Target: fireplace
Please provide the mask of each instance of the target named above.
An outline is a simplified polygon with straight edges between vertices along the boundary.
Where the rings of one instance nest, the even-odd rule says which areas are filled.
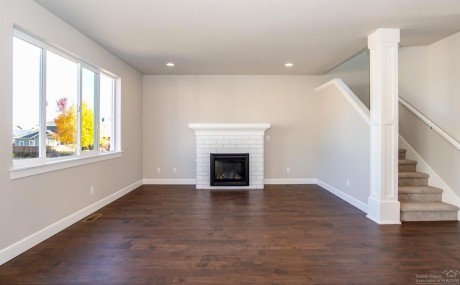
[[[210,186],[249,186],[249,153],[223,153],[219,154],[211,153],[210,156]]]
[[[190,123],[189,127],[194,130],[196,137],[196,164],[196,189],[219,189],[232,188],[236,186],[243,189],[264,189],[264,134],[266,130],[270,128],[270,123]],[[210,175],[211,167],[216,165],[210,158],[211,154],[250,154],[249,168],[245,163],[245,172],[246,183],[233,179],[237,183],[225,184],[230,186],[219,186],[223,184],[215,184],[223,181],[216,180],[214,174],[214,167]]]

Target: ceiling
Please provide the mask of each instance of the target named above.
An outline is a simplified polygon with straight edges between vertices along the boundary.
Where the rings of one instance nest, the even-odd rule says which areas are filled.
[[[426,45],[460,31],[460,0],[254,0],[65,0],[34,0],[144,74],[322,74],[366,47],[368,35],[378,28],[401,28],[401,44],[405,46]],[[283,66],[288,61],[295,65],[289,69]],[[175,62],[175,67],[166,67],[166,62]]]

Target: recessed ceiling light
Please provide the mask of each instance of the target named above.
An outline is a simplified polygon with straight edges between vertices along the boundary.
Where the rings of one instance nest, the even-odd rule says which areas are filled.
[[[285,67],[293,67],[294,64],[289,62],[285,64]]]
[[[175,64],[171,62],[169,62],[166,64],[168,67],[172,67],[176,65]]]

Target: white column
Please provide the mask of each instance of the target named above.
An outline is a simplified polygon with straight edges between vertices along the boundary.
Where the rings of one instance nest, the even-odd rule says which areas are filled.
[[[400,205],[398,199],[398,88],[398,45],[400,38],[400,29],[378,29],[368,37],[368,47],[370,51],[370,96],[371,142],[370,149],[371,153],[370,172],[370,195],[368,201],[368,218],[379,224],[400,224]]]

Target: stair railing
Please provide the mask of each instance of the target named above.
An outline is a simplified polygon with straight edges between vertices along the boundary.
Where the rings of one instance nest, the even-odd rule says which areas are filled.
[[[460,143],[450,135],[425,116],[414,107],[411,105],[406,101],[400,97],[399,98],[399,102],[406,108],[419,118],[432,129],[435,131],[446,140],[450,143],[458,150],[460,150]]]

